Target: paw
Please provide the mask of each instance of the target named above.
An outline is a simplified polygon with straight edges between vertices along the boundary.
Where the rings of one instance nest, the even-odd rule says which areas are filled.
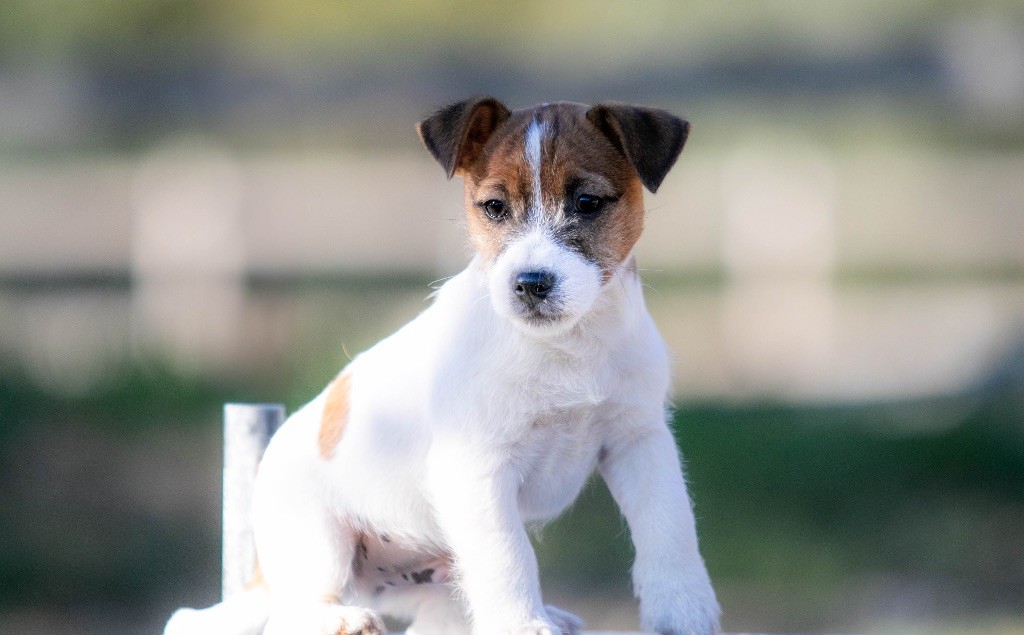
[[[383,622],[377,614],[366,608],[336,605],[322,604],[314,606],[297,607],[272,615],[264,631],[264,635],[384,635],[386,631]]]
[[[373,611],[359,607],[333,606],[327,611],[327,615],[322,624],[322,635],[384,635],[386,630],[380,617]]]
[[[720,633],[720,609],[709,581],[701,575],[695,579],[684,580],[656,585],[641,592],[641,622],[644,630],[662,635],[715,635]]]
[[[577,616],[554,606],[548,605],[545,609],[550,621],[561,631],[562,635],[578,635],[582,630],[584,626],[583,620]]]

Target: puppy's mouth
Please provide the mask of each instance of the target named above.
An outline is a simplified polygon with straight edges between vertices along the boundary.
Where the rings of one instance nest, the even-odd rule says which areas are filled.
[[[554,298],[547,298],[542,302],[530,307],[520,303],[514,304],[515,308],[513,314],[514,319],[528,326],[538,328],[545,328],[556,327],[571,320],[571,315],[562,304]]]
[[[566,319],[567,315],[562,312],[550,312],[537,309],[533,309],[520,313],[519,318],[524,322],[535,325],[549,325],[560,322]]]

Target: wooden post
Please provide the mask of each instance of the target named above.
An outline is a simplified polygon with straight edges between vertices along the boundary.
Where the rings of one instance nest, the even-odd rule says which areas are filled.
[[[224,405],[224,440],[222,541],[222,599],[226,600],[243,590],[254,571],[256,558],[252,527],[252,497],[257,468],[270,439],[285,420],[285,408],[279,404],[243,404],[229,403]]]

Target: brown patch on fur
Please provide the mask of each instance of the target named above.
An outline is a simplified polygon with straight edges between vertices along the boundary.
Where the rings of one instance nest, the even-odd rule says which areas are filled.
[[[629,255],[643,230],[644,212],[642,185],[634,169],[612,143],[586,117],[584,107],[573,104],[556,114],[557,125],[549,122],[548,127],[557,130],[557,136],[550,140],[551,147],[542,174],[544,192],[562,197],[560,232],[564,243],[600,266],[605,282]],[[575,197],[580,194],[598,195],[608,201],[603,209],[590,218],[574,213]]]
[[[245,585],[245,590],[252,590],[260,588],[266,588],[267,584],[261,567],[257,559],[253,573],[249,580]]]
[[[334,380],[329,388],[322,414],[318,437],[319,456],[324,459],[330,459],[343,434],[348,421],[350,402],[350,374],[343,373]]]
[[[509,242],[526,227],[531,215],[544,213],[546,224],[555,228],[562,242],[599,266],[607,280],[631,252],[643,229],[644,212],[642,184],[630,162],[605,134],[587,118],[588,106],[572,103],[559,103],[514,112],[489,138],[480,157],[465,172],[465,202],[469,235],[474,248],[490,263],[497,258]],[[533,174],[525,154],[526,133],[535,120],[546,127],[541,150],[541,184],[543,209],[534,211]],[[609,200],[607,207],[590,219],[574,213],[575,196],[583,193],[600,196]],[[496,222],[487,216],[480,205],[493,197],[506,202],[507,217]]]
[[[485,146],[482,158],[471,166],[464,176],[465,205],[467,217],[467,227],[471,242],[478,253],[490,262],[498,257],[516,229],[526,219],[527,207],[530,196],[531,173],[523,152],[523,137],[530,121],[517,116],[514,121],[507,121]],[[507,217],[500,221],[489,218],[480,204],[492,199],[502,200],[506,205]]]
[[[611,216],[605,231],[607,238],[606,246],[609,257],[604,258],[600,264],[606,280],[610,278],[616,267],[628,257],[643,231],[645,214],[641,187],[638,179],[632,179],[617,205],[617,213]]]
[[[467,224],[472,245],[486,262],[493,262],[534,214],[544,214],[546,224],[558,233],[562,243],[601,267],[606,281],[628,256],[642,232],[644,211],[641,183],[654,193],[674,164],[689,134],[689,123],[661,109],[606,102],[593,107],[564,101],[511,112],[494,98],[481,96],[446,106],[419,124],[418,129],[425,146],[450,176],[458,174],[464,177]],[[537,186],[525,152],[526,133],[533,121],[544,127],[540,151],[540,197],[530,190]],[[583,194],[605,198],[606,208],[587,217],[574,211],[575,197]],[[498,220],[487,216],[484,203],[492,198],[504,202],[506,215]],[[539,210],[530,209],[538,198],[542,198]]]

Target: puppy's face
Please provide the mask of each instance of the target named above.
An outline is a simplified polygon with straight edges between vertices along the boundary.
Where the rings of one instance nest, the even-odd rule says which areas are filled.
[[[420,125],[422,139],[450,174],[459,173],[464,177],[467,223],[471,241],[488,271],[491,301],[496,311],[519,326],[538,333],[556,333],[572,327],[591,309],[608,280],[629,256],[642,231],[644,213],[642,183],[655,190],[680,151],[687,132],[687,124],[663,111],[615,105],[593,107],[567,103],[545,105],[512,113],[493,100],[485,98],[451,106]],[[656,162],[649,157],[660,152]]]
[[[472,243],[488,268],[492,304],[498,313],[532,329],[559,330],[575,324],[594,304],[604,283],[628,257],[643,228],[643,202],[641,184],[630,163],[585,117],[585,108],[569,105],[555,105],[514,114],[491,138],[482,157],[464,174],[467,222]]]

